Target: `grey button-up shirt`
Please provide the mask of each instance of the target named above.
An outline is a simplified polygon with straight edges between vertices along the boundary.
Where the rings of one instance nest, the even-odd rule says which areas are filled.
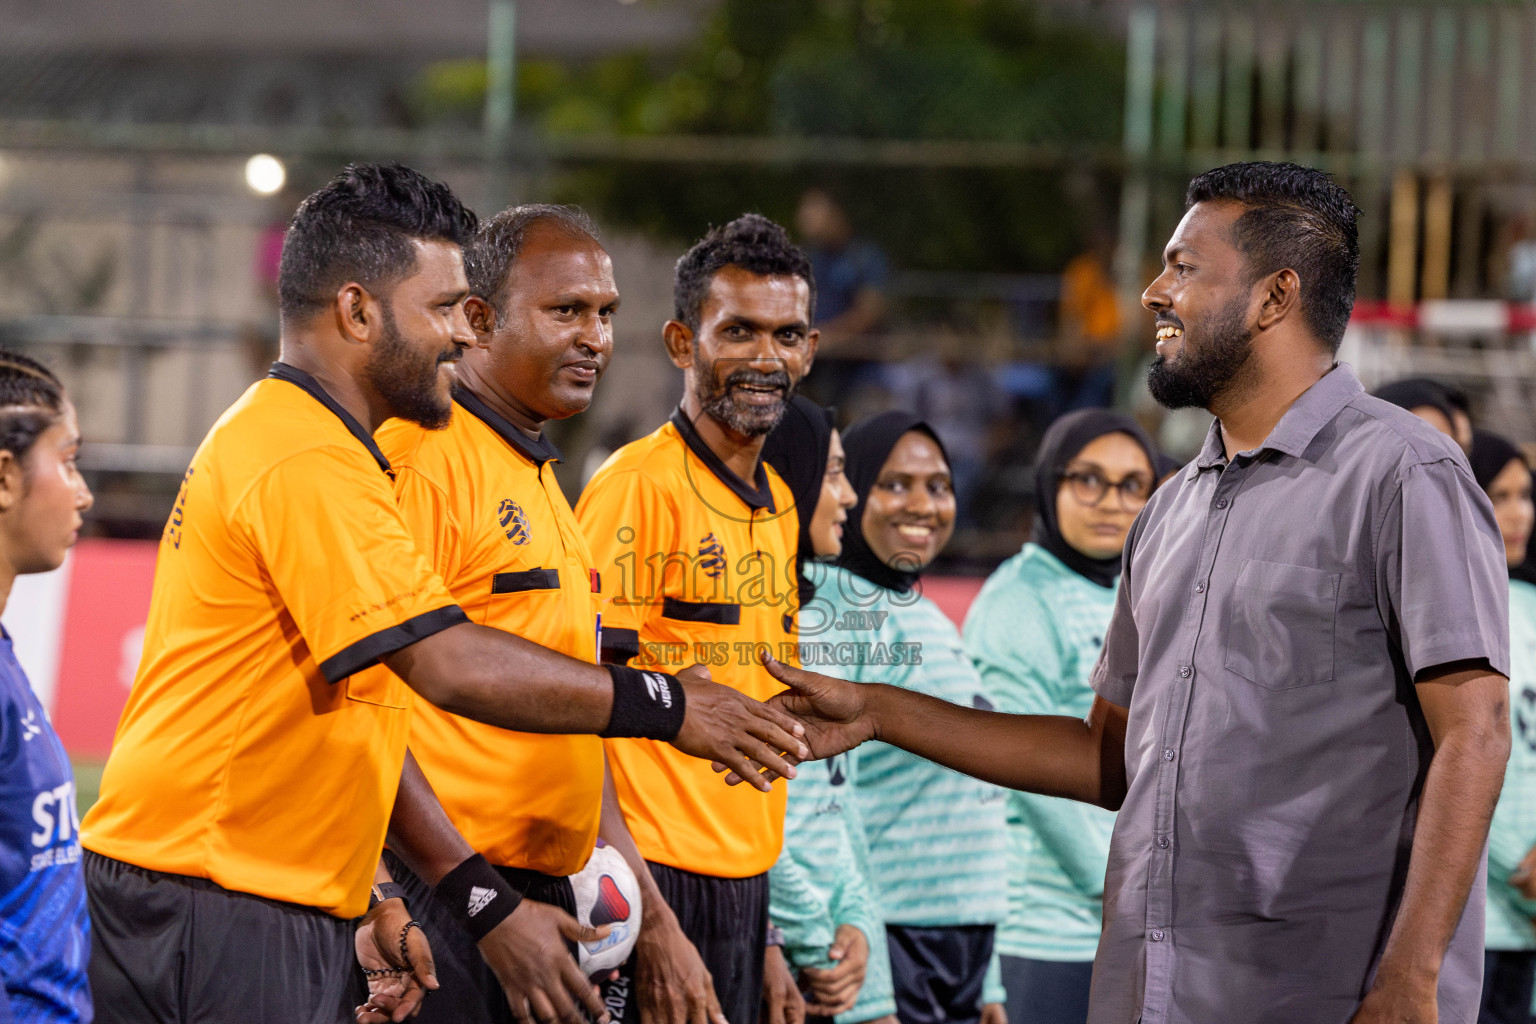
[[[1130,711],[1125,757],[1130,788],[1115,827],[1106,879],[1103,931],[1093,977],[1091,1021],[1095,1024],[1344,1024],[1367,991],[1402,893],[1423,779],[1434,751],[1412,681],[1423,670],[1475,658],[1508,675],[1508,584],[1502,541],[1489,503],[1453,442],[1407,412],[1368,396],[1349,367],[1341,364],[1295,401],[1260,448],[1226,460],[1217,423],[1196,461],[1156,493],[1130,532],[1119,599],[1092,682],[1101,697]],[[1483,932],[1482,871],[1442,968],[1440,1021],[1473,1022],[1478,1008]]]

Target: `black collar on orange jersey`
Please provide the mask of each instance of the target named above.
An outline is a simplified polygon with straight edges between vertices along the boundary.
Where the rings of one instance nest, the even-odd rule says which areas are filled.
[[[722,483],[753,510],[766,510],[772,514],[777,512],[763,461],[759,459],[755,471],[754,481],[755,487],[750,486],[728,467],[707,445],[679,406],[670,417],[670,421],[676,428],[688,447]]]
[[[547,462],[561,460],[561,452],[549,439],[546,433],[542,432],[538,440],[530,440],[523,432],[492,409],[489,405],[467,388],[456,384],[453,390],[454,399],[468,412],[486,424],[489,428],[533,463],[541,467]]]
[[[365,446],[384,472],[394,478],[390,461],[379,448],[373,438],[351,414],[331,396],[313,376],[288,364],[279,361],[272,364],[266,376],[272,379],[282,380],[297,386],[309,394],[339,418],[351,433]]]

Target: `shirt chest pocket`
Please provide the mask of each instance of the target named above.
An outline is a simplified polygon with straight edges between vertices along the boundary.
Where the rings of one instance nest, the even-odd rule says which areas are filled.
[[[1341,575],[1309,567],[1247,559],[1241,567],[1227,612],[1225,668],[1266,689],[1281,690],[1331,681],[1334,676],[1335,623]]]

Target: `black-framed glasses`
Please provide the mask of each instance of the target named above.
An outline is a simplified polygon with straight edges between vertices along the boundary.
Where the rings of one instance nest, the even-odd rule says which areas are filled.
[[[1154,484],[1149,476],[1137,473],[1130,474],[1118,481],[1111,481],[1101,474],[1091,470],[1063,473],[1062,479],[1068,482],[1073,496],[1079,503],[1089,507],[1097,506],[1112,489],[1118,493],[1120,503],[1123,508],[1138,509],[1147,504]]]

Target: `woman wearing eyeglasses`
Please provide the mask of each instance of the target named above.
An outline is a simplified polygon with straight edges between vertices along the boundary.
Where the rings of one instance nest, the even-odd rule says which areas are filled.
[[[1047,431],[1036,459],[1034,539],[990,576],[967,615],[963,640],[998,711],[1085,717],[1095,695],[1087,682],[1112,615],[1126,534],[1157,483],[1155,450],[1145,433],[1128,416],[1089,408],[1062,416]],[[1008,913],[997,934],[1009,1024],[1085,1024],[1092,964],[1099,938],[1104,878],[1114,813],[1080,802],[1019,792],[1008,793]]]

